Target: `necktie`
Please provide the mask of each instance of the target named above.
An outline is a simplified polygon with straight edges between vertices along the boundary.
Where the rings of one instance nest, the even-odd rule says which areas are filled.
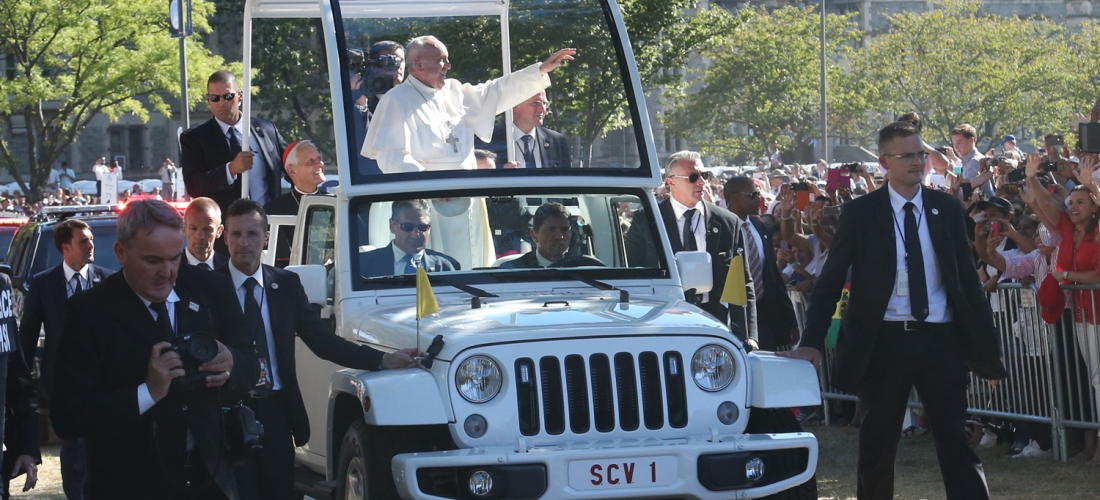
[[[165,302],[155,302],[150,304],[149,308],[156,312],[157,316],[156,321],[157,327],[161,334],[163,340],[170,341],[174,340],[175,334],[172,328],[168,311]]]
[[[416,261],[414,261],[412,255],[406,255],[404,259],[406,261],[406,265],[403,274],[416,274]]]
[[[270,353],[260,307],[254,293],[258,283],[255,278],[250,277],[244,282],[245,295],[244,306],[245,328],[253,337],[253,344],[261,366],[261,377],[254,390],[258,396],[263,397],[268,396],[273,385],[272,377],[270,373],[270,364],[269,359]]]
[[[694,215],[698,212],[694,209],[690,209],[684,212],[684,223],[682,237],[682,245],[684,251],[695,251],[699,249],[696,241],[693,225]]]
[[[524,135],[521,139],[523,144],[522,153],[526,168],[536,168],[536,163],[533,150],[533,138],[529,135]]]
[[[924,321],[929,313],[929,306],[923,256],[920,240],[917,220],[914,211],[915,206],[911,202],[907,202],[904,206],[905,213],[905,235],[904,239],[906,259],[906,264],[909,280],[909,288],[911,311],[912,316],[919,321]]]
[[[77,275],[74,275],[75,283],[74,290],[74,294],[83,291],[83,287],[82,284],[83,280],[79,274],[75,274]]]
[[[235,156],[242,151],[240,140],[237,136],[237,129],[231,126],[228,133],[229,147],[231,155]]]
[[[201,262],[195,266],[200,269],[208,271],[212,270],[210,266],[205,262]]]
[[[745,236],[745,241],[744,245],[748,259],[750,271],[754,282],[754,288],[756,296],[759,299],[762,295],[764,287],[763,272],[763,257],[760,255],[755,236],[750,228],[751,222],[746,220],[743,224],[743,233]]]

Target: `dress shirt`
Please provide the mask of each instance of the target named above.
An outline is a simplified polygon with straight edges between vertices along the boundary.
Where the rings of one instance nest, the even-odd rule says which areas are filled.
[[[682,238],[685,223],[684,214],[687,210],[694,208],[696,211],[692,221],[697,247],[701,251],[709,251],[706,246],[706,225],[705,221],[706,217],[704,204],[701,201],[697,203],[693,207],[689,207],[681,203],[674,198],[670,197],[669,199],[671,203],[677,224],[677,234],[669,237]]]
[[[887,321],[915,321],[911,313],[910,297],[897,295],[897,277],[901,272],[906,271],[905,244],[903,239],[905,215],[904,205],[909,201],[915,206],[914,215],[918,220],[918,230],[924,264],[929,307],[929,313],[925,321],[929,323],[945,323],[951,321],[952,313],[948,304],[946,290],[943,284],[940,269],[928,227],[928,215],[924,210],[921,190],[912,200],[907,200],[888,185],[890,201],[893,212],[893,217],[896,221],[894,229],[895,233],[897,272],[895,279],[895,286],[883,319]]]
[[[404,275],[407,263],[404,258],[408,255],[404,252],[393,243],[392,247],[395,259],[394,264],[394,275],[399,276]],[[415,266],[415,262],[422,262],[425,256],[425,252],[423,250],[417,254],[413,256],[412,260]]]
[[[259,305],[266,337],[268,349],[267,357],[269,362],[269,370],[273,381],[272,390],[276,391],[281,389],[281,380],[279,374],[274,340],[271,325],[269,303],[266,296],[266,289],[263,277],[263,265],[258,266],[255,272],[250,275],[246,275],[230,263],[228,267],[240,305],[243,312],[245,305],[245,298],[246,290],[244,285],[248,278],[253,278],[258,282],[254,290],[254,297]],[[250,335],[254,333],[249,331]]]
[[[88,290],[90,282],[88,276],[90,265],[86,264],[80,271],[75,271],[63,261],[63,269],[66,281],[66,285],[67,297],[71,297],[74,292],[75,294],[75,285],[73,282],[73,276],[76,275],[80,276],[82,290]]]
[[[536,249],[535,254],[538,262],[541,267],[545,268],[550,266],[553,262],[546,258]]]
[[[138,388],[138,396],[139,414],[143,414],[156,404],[151,395],[146,383],[142,383]],[[179,297],[173,289],[165,301],[167,310],[169,315],[169,321],[174,331],[176,320],[175,304],[179,301]],[[137,295],[142,302],[155,321],[158,320],[157,313],[150,308],[152,302],[141,295]]]
[[[522,138],[526,135],[530,135],[532,138],[531,146],[535,164],[533,168],[543,168],[539,151],[539,142],[538,127],[534,127],[529,133],[525,133],[513,124],[512,127],[515,146],[515,158],[520,164],[518,168],[527,168],[522,152],[524,147]]]
[[[249,198],[261,205],[265,204],[271,200],[267,191],[267,166],[261,149],[254,133],[249,136],[249,149],[253,154],[252,168],[249,172]],[[229,141],[229,130],[232,126],[236,130],[238,140],[243,141],[243,116],[235,125],[231,126],[215,118],[221,130],[224,140]],[[226,166],[227,183],[231,185],[236,181],[237,176],[232,174],[229,169],[229,162]],[[242,151],[246,150],[242,141]]]
[[[201,263],[207,264],[211,270],[215,269],[216,267],[214,263],[214,254],[215,253],[211,252],[210,256],[206,261],[201,260],[196,257],[187,249],[185,251],[185,256],[188,263],[193,266],[197,266]]]
[[[970,153],[961,158],[963,169],[963,178],[968,181],[981,174],[980,161],[985,157],[974,148]],[[995,194],[990,180],[980,186],[981,192],[985,194],[989,197],[993,197]],[[978,189],[978,186],[973,187]]]

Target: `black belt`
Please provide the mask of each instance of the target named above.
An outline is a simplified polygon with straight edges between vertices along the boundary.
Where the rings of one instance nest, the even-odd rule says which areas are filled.
[[[934,323],[912,320],[907,321],[883,321],[883,329],[895,331],[915,332],[918,331],[934,331],[947,328],[951,323]]]

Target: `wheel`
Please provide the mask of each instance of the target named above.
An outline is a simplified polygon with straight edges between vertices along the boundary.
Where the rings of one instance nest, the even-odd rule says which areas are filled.
[[[554,268],[563,268],[589,266],[607,267],[604,263],[597,258],[585,255],[571,255],[563,257],[557,261],[552,263],[547,267]]]
[[[392,458],[394,454],[389,439],[384,438],[382,433],[376,432],[361,420],[355,420],[349,427],[343,439],[337,463],[337,479],[336,498],[342,500],[393,499],[399,498],[393,479],[391,468]]]
[[[787,408],[775,409],[764,409],[752,408],[745,433],[750,434],[779,433],[801,432],[802,428],[791,409]],[[805,482],[793,488],[763,498],[770,500],[817,500],[816,475]],[[796,450],[791,450],[787,453],[778,454],[775,460],[779,461],[780,468],[793,466],[799,459]]]

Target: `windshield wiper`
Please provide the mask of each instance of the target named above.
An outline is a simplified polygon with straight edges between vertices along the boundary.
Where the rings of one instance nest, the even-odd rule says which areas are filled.
[[[438,284],[452,287],[473,296],[472,308],[481,308],[481,299],[486,298],[497,298],[499,296],[473,286],[461,283],[450,277],[438,274],[428,276],[429,282],[434,285]],[[405,284],[412,280],[415,284],[415,275],[391,275],[393,276],[373,277],[361,277],[365,281],[369,281],[377,283],[396,284]]]

